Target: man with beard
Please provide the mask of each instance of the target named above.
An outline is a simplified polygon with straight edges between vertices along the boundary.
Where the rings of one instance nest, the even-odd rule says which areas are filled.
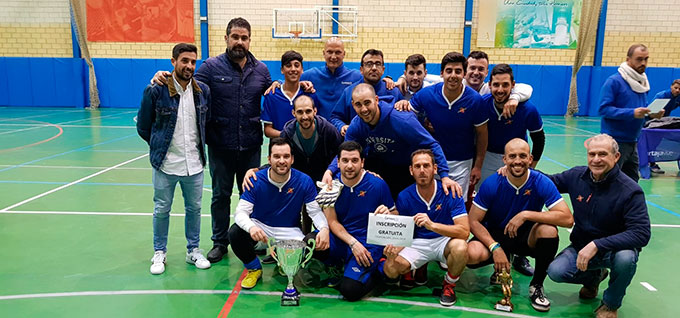
[[[457,52],[449,52],[443,58],[441,64],[441,75],[445,82],[423,88],[409,101],[403,101],[395,104],[396,110],[405,111],[412,110],[417,113],[425,115],[433,129],[432,135],[441,145],[446,156],[448,172],[455,181],[463,188],[463,199],[467,200],[467,193],[470,184],[475,185],[479,180],[487,143],[487,129],[488,113],[480,106],[481,98],[478,93],[463,84],[463,79],[467,65],[466,57]],[[439,165],[441,170],[444,165]]]
[[[335,105],[330,120],[340,133],[344,136],[351,121],[357,114],[353,108],[352,97],[352,92],[357,85],[364,83],[371,85],[379,99],[385,103],[392,104],[404,98],[397,88],[387,89],[385,82],[381,80],[385,69],[382,50],[369,49],[362,54],[360,71],[363,76],[363,79],[353,84],[345,89]]]
[[[553,281],[561,283],[584,284],[579,293],[579,298],[590,299],[597,297],[599,285],[608,275],[607,268],[612,269],[608,287],[596,312],[598,318],[615,318],[627,288],[631,282],[636,270],[639,254],[642,248],[648,244],[651,236],[650,222],[644,195],[640,186],[622,173],[616,163],[620,156],[616,141],[608,135],[600,134],[586,140],[588,167],[575,167],[561,173],[549,176],[560,192],[569,193],[574,211],[575,225],[570,236],[571,244],[562,251],[548,267],[548,274]]]
[[[293,102],[298,96],[305,95],[311,96],[314,100],[314,104],[319,104],[315,94],[302,92],[300,81],[300,76],[303,71],[303,58],[300,53],[291,50],[284,53],[281,58],[281,71],[284,76],[284,84],[279,88],[274,88],[273,92],[264,96],[263,108],[261,120],[264,124],[264,135],[270,138],[279,137],[284,126],[287,122],[294,118]]]
[[[447,266],[447,272],[444,278],[440,304],[451,307],[457,299],[454,289],[455,285],[467,262],[467,240],[470,232],[465,204],[462,198],[453,198],[444,194],[441,183],[434,179],[437,169],[433,153],[428,149],[422,149],[413,152],[410,172],[416,182],[400,193],[396,203],[397,210],[399,215],[412,216],[416,225],[413,242],[410,247],[397,247],[390,245],[386,246],[384,252],[386,259],[384,266],[384,273],[389,278],[394,279],[426,264],[430,261],[446,262]]]
[[[281,133],[281,137],[288,141],[291,146],[293,155],[296,159],[293,163],[292,167],[308,175],[314,180],[321,180],[328,166],[336,156],[338,147],[343,141],[342,137],[332,124],[322,117],[318,115],[314,100],[306,95],[300,95],[294,101],[293,115],[296,119],[287,122]],[[245,175],[242,187],[248,191],[253,185],[250,179],[257,181],[256,171],[267,167],[263,167],[250,169]],[[311,220],[305,211],[302,224],[303,233],[309,233],[311,229]]]
[[[448,177],[448,167],[441,146],[419,123],[413,113],[395,111],[392,105],[379,100],[372,86],[366,83],[362,83],[353,88],[352,97],[352,103],[354,111],[357,115],[352,121],[345,136],[345,141],[356,141],[365,149],[367,169],[380,175],[387,183],[394,199],[405,188],[411,184],[413,180],[409,173],[410,159],[410,154],[417,149],[431,149],[435,156],[438,166],[443,167],[439,171],[445,194],[454,191],[458,197],[461,193],[460,186]],[[334,160],[325,173],[322,181],[330,187],[334,175],[337,171],[337,160]]]
[[[574,222],[571,212],[554,185],[547,177],[530,169],[532,158],[527,141],[516,138],[506,144],[503,159],[508,172],[506,177],[496,174],[491,176],[483,182],[470,210],[469,217],[471,231],[474,236],[468,243],[468,266],[472,268],[480,267],[493,263],[496,273],[511,272],[507,253],[535,257],[536,265],[529,289],[529,295],[532,307],[538,311],[549,311],[550,302],[545,295],[543,285],[546,275],[546,270],[556,254],[559,242],[557,226],[569,228]],[[541,211],[545,204],[549,211]]]
[[[329,233],[328,224],[324,215],[315,199],[317,192],[314,183],[310,177],[291,167],[294,160],[290,145],[283,139],[278,137],[270,140],[268,161],[271,167],[257,172],[260,182],[255,183],[253,187],[242,195],[235,212],[235,223],[229,228],[229,237],[234,253],[243,263],[248,272],[240,285],[247,290],[253,288],[262,275],[262,266],[255,253],[255,243],[260,242],[266,243],[270,237],[280,240],[290,239],[301,240],[305,237],[300,228],[301,210],[304,205],[319,232],[316,236],[316,250],[324,250],[328,248]]]
[[[488,133],[488,144],[481,175],[482,182],[504,165],[502,160],[505,144],[516,137],[527,141],[527,131],[529,131],[533,144],[532,154],[533,160],[530,167],[535,168],[543,152],[545,143],[545,136],[541,117],[536,107],[530,101],[520,102],[514,115],[509,118],[503,118],[502,113],[505,104],[509,102],[512,89],[515,85],[512,68],[507,64],[497,64],[491,72],[491,80],[489,84],[492,93],[482,97],[482,105],[489,112]]]
[[[174,67],[171,84],[164,86],[150,84],[144,91],[142,102],[137,117],[137,132],[150,145],[150,161],[153,168],[154,203],[153,230],[154,255],[150,269],[151,274],[162,274],[165,269],[167,240],[169,224],[169,215],[177,183],[180,183],[185,203],[185,231],[187,242],[186,262],[192,264],[201,269],[210,268],[210,263],[199,249],[201,200],[203,191],[203,171],[205,164],[205,125],[210,103],[210,90],[207,85],[192,79],[197,57],[197,47],[191,44],[181,43],[174,46],[171,61]]]
[[[351,301],[359,300],[372,290],[376,280],[375,276],[384,247],[366,243],[369,213],[382,214],[393,213],[394,203],[387,185],[384,181],[363,169],[364,159],[362,148],[360,144],[354,141],[345,141],[339,147],[337,160],[340,171],[339,180],[343,186],[333,207],[323,208],[331,230],[330,241],[330,247],[327,253],[315,253],[315,257],[330,265],[344,265],[343,275],[338,282],[333,279],[328,283],[330,287],[337,287],[346,300]]]
[[[262,94],[272,83],[268,68],[249,52],[251,29],[249,22],[242,18],[233,18],[228,24],[224,38],[227,44],[226,52],[216,57],[211,57],[202,63],[196,74],[196,78],[209,86],[212,94],[210,113],[211,117],[206,127],[206,142],[208,146],[209,165],[212,182],[212,198],[211,207],[213,247],[207,255],[208,260],[213,263],[220,261],[227,252],[230,217],[231,195],[235,177],[241,181],[247,170],[260,165],[261,147],[263,141],[262,128],[260,121]],[[152,80],[161,86],[166,80],[167,72],[158,71]],[[243,190],[238,183],[239,193]]]
[[[406,100],[410,100],[413,95],[418,92],[421,88],[429,86],[443,81],[440,76],[427,73],[425,57],[421,54],[414,54],[407,57],[405,64],[405,69],[404,73],[395,84],[397,85],[404,96]]]
[[[664,110],[652,115],[647,107],[647,93],[650,88],[645,71],[649,56],[648,48],[642,44],[634,44],[628,48],[626,61],[621,64],[617,73],[611,76],[605,81],[600,94],[601,98],[598,114],[602,116],[601,125],[601,132],[610,135],[617,141],[621,155],[618,164],[622,172],[637,182],[639,178],[638,170],[639,160],[637,150],[637,141],[647,115],[652,118],[660,118],[664,115]]]

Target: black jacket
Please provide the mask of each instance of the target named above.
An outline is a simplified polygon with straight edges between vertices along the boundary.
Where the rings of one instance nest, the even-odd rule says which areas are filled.
[[[561,193],[569,193],[573,209],[575,224],[570,236],[573,247],[578,251],[593,240],[599,251],[615,251],[627,249],[640,249],[648,244],[651,237],[650,221],[643,191],[637,183],[621,172],[619,166],[614,166],[601,182],[593,182],[589,168],[582,166],[572,168],[561,173],[549,176]]]
[[[321,116],[315,116],[316,122],[316,130],[317,130],[315,146],[313,153],[309,157],[304,151],[296,133],[296,118],[288,121],[281,132],[281,137],[286,139],[291,143],[294,160],[292,167],[303,172],[311,177],[315,181],[320,181],[329,165],[337,154],[338,147],[344,140],[342,136],[332,124]]]

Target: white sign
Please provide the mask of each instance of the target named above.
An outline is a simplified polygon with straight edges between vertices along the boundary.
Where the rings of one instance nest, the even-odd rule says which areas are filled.
[[[390,244],[396,246],[410,247],[412,243],[414,230],[414,221],[412,216],[404,216],[385,214],[378,214],[370,213],[367,232],[367,243],[378,245],[386,245]]]
[[[650,110],[650,114],[655,114],[660,112],[667,104],[670,99],[655,99],[651,104],[646,107]]]

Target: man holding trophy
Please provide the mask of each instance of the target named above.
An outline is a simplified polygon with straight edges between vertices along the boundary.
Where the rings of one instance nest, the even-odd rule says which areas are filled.
[[[398,197],[396,203],[397,210],[400,215],[412,216],[417,227],[414,231],[414,238],[411,247],[400,247],[389,245],[385,247],[384,252],[386,259],[384,266],[384,273],[389,279],[394,279],[431,261],[445,262],[448,266],[447,273],[444,278],[440,303],[444,306],[452,306],[457,300],[454,288],[467,262],[467,240],[470,232],[465,203],[462,197],[453,197],[444,193],[441,183],[433,178],[438,171],[432,151],[428,149],[415,150],[411,157],[410,173],[416,182],[401,192]]]
[[[270,167],[257,172],[257,177],[261,180],[255,184],[241,196],[235,212],[235,223],[229,228],[229,237],[234,253],[243,263],[248,272],[241,284],[242,288],[249,289],[253,288],[262,275],[262,267],[255,253],[254,245],[258,242],[267,243],[272,237],[289,248],[277,248],[277,250],[296,255],[278,255],[279,263],[282,269],[290,268],[291,273],[287,273],[290,281],[299,267],[304,244],[292,244],[291,239],[301,243],[304,236],[300,227],[301,211],[304,204],[315,226],[319,231],[316,237],[315,245],[317,250],[329,249],[329,230],[327,221],[315,199],[317,193],[315,185],[310,177],[291,167],[294,159],[289,145],[286,140],[277,137],[270,141],[268,159]],[[299,296],[290,283],[283,298],[288,294],[289,305],[296,305],[299,301]],[[295,259],[297,254],[297,264],[280,263]]]
[[[468,267],[479,267],[493,263],[498,278],[505,270],[502,285],[511,285],[509,277],[510,269],[507,253],[513,253],[517,255],[534,257],[536,261],[534,274],[529,286],[529,295],[532,307],[538,311],[544,312],[550,310],[550,302],[545,295],[543,284],[547,274],[547,268],[554,258],[558,248],[559,240],[556,226],[570,228],[573,224],[573,217],[569,208],[560,195],[556,187],[547,177],[530,169],[532,158],[528,143],[516,137],[506,144],[503,158],[508,176],[492,175],[483,182],[473,202],[469,215],[470,228],[474,236],[468,243]],[[512,307],[507,293],[503,300],[507,304],[502,304],[496,309],[511,311]],[[549,211],[541,211],[545,204]]]

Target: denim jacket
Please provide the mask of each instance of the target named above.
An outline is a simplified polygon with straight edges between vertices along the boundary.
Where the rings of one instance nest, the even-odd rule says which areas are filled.
[[[137,117],[137,132],[149,145],[150,149],[150,161],[153,168],[160,169],[172,140],[178,116],[177,114],[179,105],[180,97],[171,79],[167,85],[162,86],[154,84],[149,85],[145,88],[140,108]],[[206,161],[205,150],[205,126],[209,117],[210,97],[210,90],[207,85],[194,79],[192,80],[194,104],[196,111],[196,116],[200,139],[199,151],[202,164],[205,166]]]

